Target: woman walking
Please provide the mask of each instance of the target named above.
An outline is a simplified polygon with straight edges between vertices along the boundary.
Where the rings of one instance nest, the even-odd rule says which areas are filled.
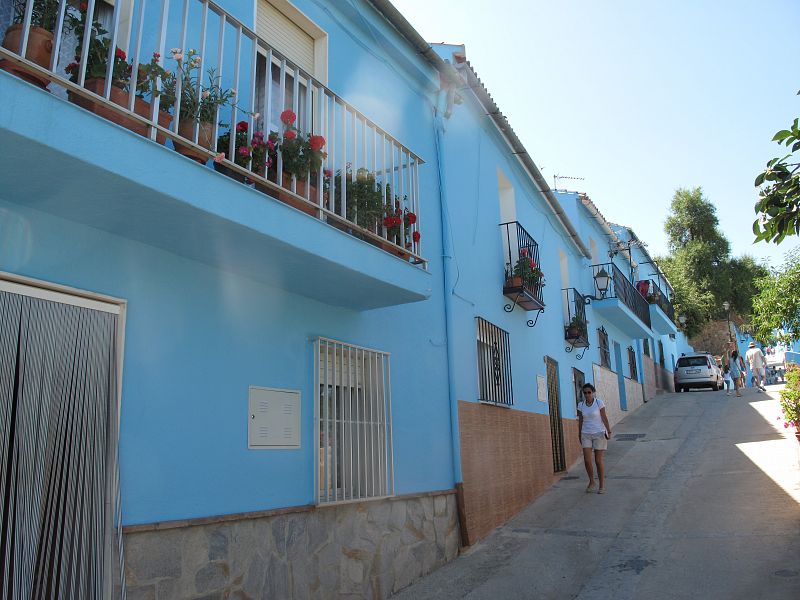
[[[737,397],[741,397],[740,389],[742,385],[742,376],[744,373],[744,364],[742,359],[739,355],[737,350],[733,350],[729,357],[728,364],[730,371],[730,375],[733,380]]]
[[[587,382],[582,388],[583,400],[577,405],[579,432],[579,437],[583,452],[584,463],[589,480],[586,492],[590,493],[595,491],[594,473],[592,456],[594,453],[594,465],[597,469],[597,475],[599,486],[597,492],[603,495],[605,478],[603,458],[607,447],[607,442],[611,435],[611,429],[606,415],[605,406],[602,400],[595,397],[595,387]]]

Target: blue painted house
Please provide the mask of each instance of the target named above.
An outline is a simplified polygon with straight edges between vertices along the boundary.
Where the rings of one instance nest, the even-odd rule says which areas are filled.
[[[448,560],[516,513],[561,475],[579,455],[575,404],[584,381],[596,384],[615,422],[653,395],[682,347],[668,303],[669,286],[644,289],[646,253],[631,231],[608,223],[587,195],[552,191],[458,46],[427,44],[388,1],[259,0],[247,2],[100,0],[78,3],[0,0],[0,28],[6,32],[0,57],[0,389],[0,559],[2,597],[44,596],[57,587],[74,597],[187,598],[270,598],[387,597]]]

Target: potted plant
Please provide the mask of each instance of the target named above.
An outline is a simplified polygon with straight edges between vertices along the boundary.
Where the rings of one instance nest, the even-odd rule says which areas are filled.
[[[510,273],[506,272],[506,288],[516,288],[525,287],[531,289],[540,289],[545,286],[544,279],[544,274],[537,263],[529,254],[528,248],[524,247],[519,250],[519,257],[512,269]]]
[[[177,95],[177,77],[181,79],[178,132],[181,137],[193,141],[196,128],[198,134],[197,145],[210,150],[214,149],[214,131],[219,109],[231,103],[236,98],[236,89],[223,89],[220,85],[220,77],[216,75],[215,69],[211,68],[207,71],[207,83],[203,83],[200,68],[203,58],[192,48],[185,55],[181,48],[171,48],[172,57],[177,63],[176,74],[168,75],[162,86],[163,93],[168,94],[174,99]],[[175,150],[183,155],[205,164],[209,158],[207,154],[191,146],[175,142]]]
[[[248,139],[248,123],[244,120],[236,124],[233,137],[234,141],[234,163],[259,175],[264,176],[266,172],[272,165],[275,159],[277,135],[274,131],[265,138],[263,131],[254,131],[252,138]],[[243,175],[227,167],[223,162],[228,156],[232,132],[228,131],[218,137],[217,142],[217,155],[214,159],[214,169],[243,183],[249,183],[248,179]]]
[[[587,333],[587,327],[586,322],[577,315],[575,315],[566,327],[565,336],[566,339],[571,342],[579,340],[586,337]]]
[[[59,13],[59,0],[33,0],[33,5],[27,47],[25,53],[26,59],[44,68],[49,69],[51,64],[55,24]],[[12,24],[6,29],[2,45],[6,49],[19,54],[22,37],[27,0],[14,0]],[[47,87],[49,80],[9,60],[1,60],[0,64],[1,68],[43,88]]]
[[[97,21],[92,18],[89,30],[90,38],[84,83],[84,88],[100,96],[104,96],[111,40],[106,29]],[[157,80],[168,73],[159,66],[160,55],[154,52],[148,65],[139,65],[133,113],[150,120],[152,106],[149,100],[159,95]],[[116,46],[111,73],[110,102],[128,108],[131,93],[130,84],[132,65],[128,63],[126,53]],[[109,108],[105,104],[68,91],[70,101],[89,111],[143,136],[148,136],[150,130],[147,125]],[[75,32],[78,41],[74,61],[64,68],[73,84],[79,82],[81,68],[80,61],[83,41],[88,21],[87,6],[83,3],[76,14],[73,8],[68,9],[65,18],[66,27]],[[161,127],[168,128],[172,120],[170,113],[171,105],[169,98],[160,100],[158,122]],[[165,141],[165,136],[157,132],[156,141],[162,145]]]
[[[301,196],[306,197],[306,180],[310,179],[309,197],[313,202],[318,195],[317,179],[322,163],[327,154],[323,149],[326,142],[323,136],[308,133],[304,136],[295,126],[297,115],[291,110],[287,109],[282,112],[280,116],[284,129],[279,145],[282,161],[282,183],[284,187],[290,188],[293,176],[296,181],[296,193]]]
[[[785,387],[780,393],[780,403],[783,414],[784,424],[785,429],[791,426],[795,428],[795,436],[800,443],[800,367],[793,365],[788,365],[786,372],[786,383]]]
[[[406,208],[401,208],[401,200],[397,197],[395,197],[394,209],[387,208],[386,214],[383,220],[383,225],[387,231],[387,236],[389,241],[409,251],[413,248],[413,243],[420,242],[421,236],[420,231],[415,231],[413,227],[417,223],[417,218],[416,214]],[[407,256],[406,252],[396,252],[403,257]],[[402,202],[404,203],[408,199],[404,197]],[[396,249],[390,248],[390,250],[396,251]]]

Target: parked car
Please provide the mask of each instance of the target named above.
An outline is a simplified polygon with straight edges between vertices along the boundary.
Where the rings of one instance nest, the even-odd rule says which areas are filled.
[[[720,390],[724,388],[724,383],[721,370],[713,356],[708,353],[695,353],[682,356],[678,359],[674,376],[676,392],[682,392],[694,388],[709,388],[713,390]]]

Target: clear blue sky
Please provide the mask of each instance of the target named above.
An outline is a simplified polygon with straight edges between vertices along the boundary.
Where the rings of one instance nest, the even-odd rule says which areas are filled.
[[[631,226],[655,255],[667,252],[663,225],[675,188],[701,186],[707,198],[713,202],[734,255],[749,254],[779,264],[785,251],[800,244],[800,238],[789,238],[780,245],[752,244],[753,205],[757,197],[753,181],[768,159],[780,155],[780,148],[769,140],[800,114],[800,74],[797,69],[800,1],[678,0],[673,2],[573,0],[391,0],[428,42],[466,43],[467,56],[551,185],[555,174],[584,177],[584,181],[562,181],[559,186],[587,192],[609,220]]]

